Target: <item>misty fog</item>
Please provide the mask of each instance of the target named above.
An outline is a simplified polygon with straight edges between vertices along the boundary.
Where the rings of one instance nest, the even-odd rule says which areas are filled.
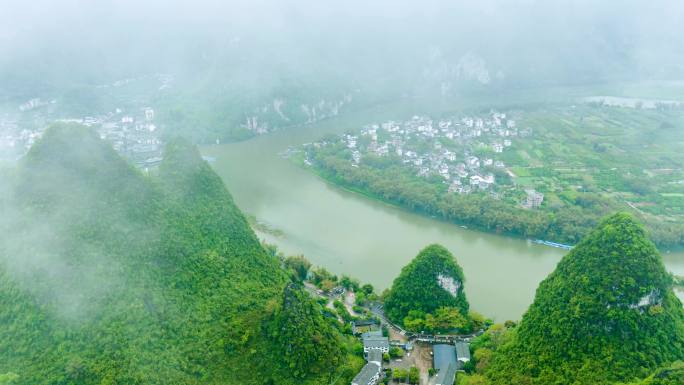
[[[679,1],[545,1],[523,0],[499,1],[379,1],[375,2],[251,1],[63,1],[4,2],[0,23],[0,70],[3,98],[30,97],[34,92],[54,93],[59,87],[89,85],[156,72],[170,73],[186,81],[183,86],[209,89],[222,86],[227,93],[232,88],[250,86],[271,90],[289,83],[338,88],[355,87],[371,93],[376,86],[388,87],[388,92],[412,92],[434,78],[453,80],[459,61],[468,53],[483,61],[491,82],[501,81],[508,85],[573,84],[610,80],[665,79],[681,75],[683,46],[677,27],[684,10]],[[468,72],[463,77],[478,77]]]
[[[143,79],[159,73],[168,76],[170,87],[164,93],[147,91],[140,103],[200,101],[181,108],[187,116],[201,110],[240,122],[255,106],[299,95],[300,99],[336,98],[363,104],[435,94],[446,97],[477,92],[521,91],[543,86],[680,79],[684,73],[684,48],[680,28],[684,4],[678,1],[547,1],[525,0],[497,1],[365,1],[321,2],[297,0],[219,1],[117,1],[41,0],[30,2],[5,0],[0,15],[0,103],[10,111],[30,98],[55,99],[81,113],[96,114],[120,105],[108,100],[99,103],[98,87],[124,79]],[[13,240],[4,246],[6,253],[19,256],[9,270],[26,275],[25,266],[41,266],[45,254],[59,249],[59,239],[49,221],[30,226],[26,233],[15,234],[16,214],[7,205],[3,212],[4,233]],[[200,141],[213,141],[214,134],[204,134],[187,119],[181,133]],[[68,266],[42,266],[47,274],[71,277]],[[33,244],[32,252],[22,253],[15,245]],[[88,284],[90,290],[105,285]],[[97,257],[91,266],[100,265]],[[70,117],[62,112],[57,117]]]
[[[401,376],[385,367],[404,367],[412,383],[428,384],[451,376],[464,384],[505,384],[513,378],[532,384],[624,383],[683,370],[684,351],[684,221],[684,2],[680,0],[227,0],[1,0],[0,5],[0,384],[338,384],[368,373],[364,385]],[[459,360],[440,371],[431,344],[442,339],[461,347],[450,354]],[[355,321],[362,319],[380,347],[366,345],[367,333],[357,332]],[[408,352],[416,341],[417,354],[398,354],[395,337]],[[495,359],[511,364],[493,371]]]

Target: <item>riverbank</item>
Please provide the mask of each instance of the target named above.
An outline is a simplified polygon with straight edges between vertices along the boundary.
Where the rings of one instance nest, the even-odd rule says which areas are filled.
[[[460,221],[438,216],[426,211],[412,209],[395,201],[385,198],[381,195],[373,192],[369,190],[360,188],[339,178],[335,177],[332,173],[328,172],[324,169],[305,164],[300,157],[293,157],[293,162],[302,169],[314,175],[324,182],[330,185],[348,192],[359,195],[365,198],[373,200],[393,208],[401,210],[405,212],[428,217],[432,220],[436,220],[445,223],[459,226],[469,230],[492,234],[499,236],[504,235],[515,239],[527,241],[529,238],[518,234],[497,232],[470,222]],[[543,243],[536,242],[538,245]]]
[[[454,254],[466,276],[465,290],[473,309],[498,321],[519,319],[531,302],[539,282],[549,274],[566,251],[533,243],[521,239],[465,229],[459,225],[418,214],[338,186],[279,156],[283,151],[318,139],[327,134],[339,134],[370,121],[380,122],[393,117],[409,115],[418,109],[411,100],[396,105],[382,106],[355,116],[342,116],[307,126],[295,127],[241,142],[201,147],[201,153],[217,159],[210,165],[221,177],[242,210],[281,232],[282,236],[275,236],[256,229],[258,236],[275,245],[287,255],[304,255],[313,263],[339,275],[345,274],[373,284],[380,291],[389,286],[400,271],[422,248],[431,243],[441,243]],[[663,253],[667,268],[675,274],[684,275],[684,252]]]
[[[514,208],[509,207],[499,201],[485,197],[473,197],[469,205],[465,203],[456,207],[470,206],[476,210],[474,220],[463,220],[456,216],[445,215],[436,207],[441,203],[436,203],[429,209],[423,209],[402,203],[397,199],[389,199],[382,195],[382,191],[375,191],[354,185],[361,180],[352,177],[351,181],[339,177],[331,170],[321,167],[314,163],[310,165],[299,163],[299,166],[330,184],[345,190],[409,212],[465,227],[473,230],[525,240],[533,239],[538,244],[557,247],[568,250],[581,239],[581,236],[595,226],[601,215],[587,215],[577,218],[567,217],[575,221],[582,218],[582,227],[575,223],[571,224],[577,232],[570,238],[561,231],[563,224],[550,222],[545,227],[556,226],[556,231],[543,230],[534,232],[528,232],[524,229],[527,223],[521,219],[530,216],[530,223],[538,224],[543,223],[544,218],[559,220],[559,216],[549,213],[518,209],[521,213],[514,215],[520,223],[516,227],[512,226],[513,221],[503,222],[492,216]],[[667,244],[657,243],[658,247],[665,253],[678,253],[684,251],[684,244]],[[484,225],[475,221],[487,221],[490,226]],[[455,208],[447,208],[448,212],[455,212]],[[454,201],[462,197],[454,197]],[[495,213],[490,216],[486,213]],[[505,225],[509,226],[507,231]]]
[[[598,106],[558,106],[507,113],[494,112],[477,117],[433,119],[423,116],[363,125],[337,136],[327,135],[314,142],[301,145],[304,163],[330,182],[365,195],[420,213],[491,232],[572,245],[577,243],[605,216],[620,211],[628,212],[639,218],[649,231],[652,240],[663,250],[680,250],[684,244],[684,206],[677,200],[682,194],[680,182],[684,174],[674,166],[684,160],[668,139],[679,138],[645,135],[650,130],[658,130],[660,119],[684,120],[684,111],[626,111]],[[579,142],[572,138],[590,136],[597,130],[603,130],[603,135]],[[651,137],[651,145],[646,149],[639,147],[644,137]],[[643,131],[637,128],[632,119],[638,119],[644,126]],[[559,125],[564,129],[562,134],[550,128]],[[662,169],[663,162],[669,162],[673,168]],[[625,149],[636,155],[630,158]]]

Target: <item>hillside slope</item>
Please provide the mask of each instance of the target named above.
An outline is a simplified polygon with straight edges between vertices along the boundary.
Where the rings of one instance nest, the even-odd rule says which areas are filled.
[[[263,328],[281,297],[287,278],[277,259],[267,255],[221,181],[191,145],[180,141],[169,144],[158,177],[145,177],[125,162],[90,130],[79,126],[58,126],[50,128],[13,173],[12,189],[2,196],[0,231],[0,373],[17,373],[22,384],[298,384],[292,375],[276,373],[269,368],[279,362],[264,362],[260,353],[275,347]],[[317,383],[316,376],[305,372],[299,374],[310,383]]]
[[[464,277],[463,272],[451,253],[442,246],[434,244],[425,248],[407,265],[403,268],[400,274],[394,281],[390,291],[385,300],[385,310],[387,315],[393,322],[401,324],[410,329],[424,329],[426,325],[423,319],[428,320],[427,329],[443,329],[434,323],[435,318],[440,319],[459,317],[459,314],[449,313],[444,308],[455,309],[462,316],[464,322],[470,308],[464,292]],[[446,322],[452,324],[455,322]]]
[[[648,240],[642,227],[626,214],[617,214],[606,219],[559,263],[555,271],[539,285],[534,302],[524,316],[511,341],[498,351],[487,373],[493,384],[600,384],[646,377],[660,366],[684,358],[684,310],[672,290],[672,278],[665,270],[660,256],[652,242]]]

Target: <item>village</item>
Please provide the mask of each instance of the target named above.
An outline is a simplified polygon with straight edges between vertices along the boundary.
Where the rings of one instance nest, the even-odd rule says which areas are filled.
[[[119,108],[102,115],[76,118],[58,118],[55,112],[56,106],[54,101],[43,101],[37,97],[19,105],[18,110],[0,115],[0,155],[4,161],[16,161],[26,154],[34,143],[41,137],[46,128],[55,123],[75,123],[95,128],[101,139],[109,141],[116,151],[142,171],[147,172],[155,170],[162,160],[162,141],[159,134],[159,130],[155,122],[155,111],[149,107],[144,107],[125,112]]]
[[[399,384],[404,383],[420,385],[454,385],[458,371],[464,371],[465,366],[471,359],[469,342],[478,335],[482,334],[483,329],[469,335],[457,334],[434,335],[410,332],[386,318],[382,303],[370,300],[360,307],[356,299],[358,290],[348,289],[341,285],[326,291],[321,290],[311,282],[305,280],[304,287],[311,296],[323,304],[330,310],[344,313],[350,316],[344,318],[338,317],[338,321],[351,324],[351,334],[360,340],[363,348],[362,353],[366,363],[353,379],[351,385]]]
[[[506,113],[492,111],[484,116],[467,116],[435,120],[426,116],[415,116],[403,122],[389,121],[379,124],[366,125],[357,132],[345,134],[339,137],[339,142],[321,141],[305,145],[305,165],[311,165],[312,161],[309,155],[309,150],[315,150],[337,144],[342,144],[350,153],[349,161],[353,167],[358,167],[371,157],[389,159],[398,162],[416,176],[425,178],[436,176],[448,186],[448,193],[468,194],[476,192],[487,192],[495,198],[499,198],[503,191],[497,184],[496,172],[505,173],[514,177],[504,160],[504,153],[513,147],[516,139],[532,136],[532,128],[518,128],[515,120]],[[544,196],[534,190],[527,192],[530,197],[522,205],[530,208],[539,207]]]

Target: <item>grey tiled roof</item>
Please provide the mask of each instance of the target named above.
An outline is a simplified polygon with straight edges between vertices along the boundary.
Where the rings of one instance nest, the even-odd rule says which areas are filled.
[[[376,348],[376,349],[383,348],[389,348],[389,341],[387,337],[383,337],[369,336],[371,337],[364,338],[363,341],[364,347],[371,348],[371,349]]]
[[[442,370],[447,368],[451,364],[455,364],[456,362],[455,346],[447,344],[434,344],[433,347],[433,365],[436,370]]]
[[[368,352],[367,357],[367,361],[370,362],[375,362],[382,363],[383,354],[380,350],[376,349],[373,349]]]
[[[435,385],[453,385],[455,380],[457,365],[456,363],[451,363],[445,368],[440,369],[436,377]]]
[[[457,342],[455,345],[456,351],[456,355],[457,359],[462,360],[470,360],[470,353],[468,344],[464,342]]]
[[[380,368],[377,364],[373,363],[367,363],[352,381],[352,384],[364,385],[368,385],[373,377],[380,372]]]

